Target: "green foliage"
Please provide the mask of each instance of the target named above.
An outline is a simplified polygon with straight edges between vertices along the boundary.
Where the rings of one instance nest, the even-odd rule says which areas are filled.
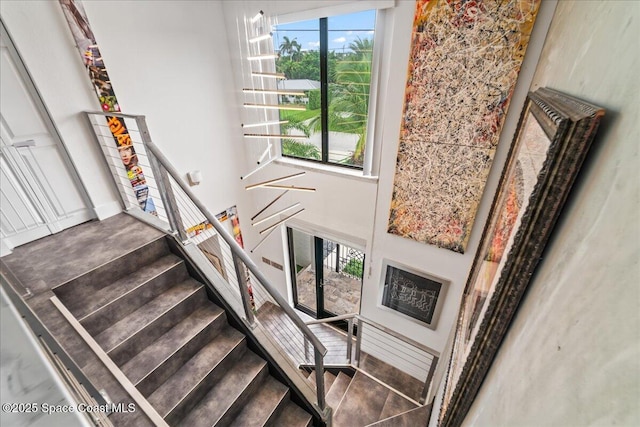
[[[344,273],[362,279],[363,277],[363,261],[355,258],[351,258],[344,267],[342,271]]]
[[[349,44],[350,52],[338,54],[330,51],[328,57],[329,79],[329,131],[347,133],[358,135],[358,140],[353,155],[345,159],[342,163],[359,166],[363,165],[367,125],[373,44],[372,40],[359,38]],[[276,59],[276,70],[285,74],[287,79],[307,79],[316,81],[320,80],[319,51],[298,52],[297,60],[293,61],[293,53]],[[308,136],[321,130],[319,91],[309,91],[309,102],[306,111],[281,111],[281,120],[289,120],[282,130],[295,129],[302,131]],[[285,42],[293,42],[287,38],[281,46],[281,54]],[[286,153],[285,146],[283,141],[283,153]]]
[[[307,79],[315,81],[320,81],[319,52],[317,51],[304,51],[291,56],[281,56],[276,61],[276,72],[284,73],[287,79]]]
[[[308,91],[308,94],[309,102],[307,106],[307,110],[317,110],[321,108],[321,96],[319,88],[318,90],[312,90]]]
[[[294,37],[291,41],[288,36],[283,36],[283,42],[279,45],[279,51],[280,55],[284,57],[288,57],[292,60],[296,60],[300,57],[301,51],[301,46]]]
[[[284,155],[301,158],[310,159],[314,159],[319,160],[321,156],[319,149],[315,145],[311,144],[304,143],[297,141],[289,139],[283,139],[282,146],[282,152]]]

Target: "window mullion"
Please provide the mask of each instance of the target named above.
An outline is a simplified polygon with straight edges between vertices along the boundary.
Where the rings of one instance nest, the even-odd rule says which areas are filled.
[[[319,23],[320,37],[320,66],[321,98],[321,154],[323,163],[328,163],[329,143],[329,117],[328,112],[329,100],[328,95],[329,91],[328,78],[328,22],[327,18],[321,18]]]

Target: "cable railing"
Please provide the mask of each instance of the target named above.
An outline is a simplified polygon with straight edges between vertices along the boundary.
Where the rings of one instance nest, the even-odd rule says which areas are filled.
[[[324,420],[330,422],[331,409],[326,407],[323,373],[326,348],[277,291],[225,227],[194,194],[171,163],[151,140],[144,116],[108,112],[86,112],[87,116],[100,146],[125,210],[143,221],[174,236],[188,255],[231,309],[242,319],[258,341]],[[316,368],[315,382],[308,379],[299,368],[301,361],[310,361]]]
[[[325,360],[327,366],[334,365],[347,365],[368,370],[363,366],[364,354],[370,355],[382,361],[387,360],[392,360],[395,367],[416,379],[422,384],[420,396],[415,396],[420,404],[425,404],[439,357],[439,353],[386,327],[355,313],[309,321],[305,323],[311,327],[331,324],[339,321],[348,323],[346,336],[340,332],[330,333],[321,333],[316,329],[312,329],[328,350]],[[386,384],[394,388],[398,389],[394,384]],[[377,378],[383,382],[389,382],[382,378]],[[368,372],[374,376],[376,372]]]

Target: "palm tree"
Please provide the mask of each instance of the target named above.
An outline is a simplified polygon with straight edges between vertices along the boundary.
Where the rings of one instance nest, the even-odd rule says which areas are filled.
[[[329,131],[356,134],[358,138],[353,154],[343,160],[343,163],[362,166],[363,162],[366,137],[371,71],[371,61],[373,44],[371,39],[357,39],[349,45],[351,53],[336,59],[330,78],[329,111]],[[304,132],[307,136],[321,131],[321,114],[320,109],[301,111],[281,111],[281,119],[290,121],[282,127],[283,131],[290,129],[296,129]]]
[[[296,53],[300,52],[301,48],[300,44],[296,41],[296,37],[291,40],[287,36],[283,36],[283,41],[279,47],[279,53],[283,56],[292,56]]]
[[[370,91],[372,51],[373,45],[371,40],[358,38],[348,46],[354,53],[348,55],[343,61],[337,61],[334,76],[334,84],[332,88],[332,98],[329,110],[329,127],[331,131],[349,133],[358,135],[358,140],[353,154],[350,159],[346,159],[346,163],[362,165],[366,140],[366,134]]]

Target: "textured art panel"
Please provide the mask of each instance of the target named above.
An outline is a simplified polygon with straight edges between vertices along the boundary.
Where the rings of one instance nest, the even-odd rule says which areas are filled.
[[[464,253],[493,158],[501,130],[539,6],[539,0],[418,0],[414,20],[411,50],[388,232],[408,238]]]

